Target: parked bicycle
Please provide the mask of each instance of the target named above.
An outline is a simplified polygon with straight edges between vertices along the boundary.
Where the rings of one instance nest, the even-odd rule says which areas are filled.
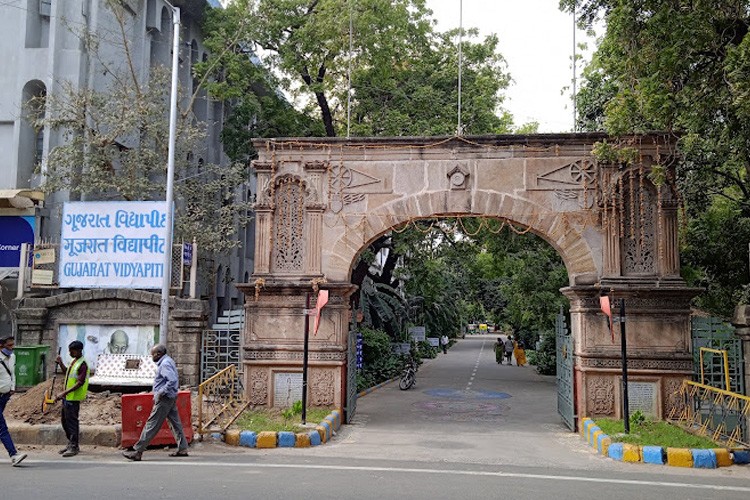
[[[414,360],[414,359],[410,357],[406,360],[401,376],[399,384],[399,388],[402,390],[407,390],[413,386],[416,382],[416,377],[417,365]]]

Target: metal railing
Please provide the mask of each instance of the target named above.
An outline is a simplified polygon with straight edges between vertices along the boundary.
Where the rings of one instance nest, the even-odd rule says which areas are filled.
[[[239,378],[236,366],[231,365],[222,370],[199,385],[198,395],[199,405],[198,432],[201,436],[208,433],[217,432],[224,433],[250,404],[245,397],[243,386]]]
[[[701,383],[685,379],[678,393],[683,404],[671,409],[668,418],[676,422],[690,432],[709,437],[714,441],[724,443],[731,448],[739,446],[750,447],[750,436],[748,432],[748,423],[750,419],[750,397],[731,391],[727,350],[700,347],[700,364],[703,366],[704,354],[709,353],[720,356],[722,361],[724,389],[711,386],[706,379],[706,375],[701,368]]]

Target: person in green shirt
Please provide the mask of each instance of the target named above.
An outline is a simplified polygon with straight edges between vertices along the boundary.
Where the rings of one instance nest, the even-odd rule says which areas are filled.
[[[64,457],[71,457],[79,454],[79,440],[80,428],[79,421],[80,403],[86,398],[88,386],[89,371],[83,353],[83,343],[77,340],[69,343],[69,353],[72,359],[70,365],[66,367],[62,360],[61,356],[57,355],[56,362],[66,374],[65,383],[65,390],[55,397],[55,401],[62,401],[61,422],[69,444],[58,452]]]

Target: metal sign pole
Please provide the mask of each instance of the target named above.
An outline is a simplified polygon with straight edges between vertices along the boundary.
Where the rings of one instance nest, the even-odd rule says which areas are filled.
[[[628,382],[627,363],[627,345],[625,319],[625,302],[622,297],[620,300],[620,316],[619,318],[621,334],[622,377],[622,406],[624,429],[624,433],[630,434],[629,413]]]
[[[173,196],[175,161],[175,153],[177,110],[177,97],[179,70],[180,8],[172,6],[173,16],[172,74],[170,104],[169,139],[167,174],[166,199],[166,231],[164,252],[163,276],[161,293],[159,343],[163,345],[167,345],[167,337],[169,306],[169,294],[171,283],[172,246],[174,209],[173,204]]]

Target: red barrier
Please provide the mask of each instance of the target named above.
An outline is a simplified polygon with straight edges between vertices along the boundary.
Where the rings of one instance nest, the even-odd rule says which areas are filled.
[[[153,393],[121,395],[121,412],[122,432],[121,447],[126,448],[132,447],[138,440],[149,416],[153,407]],[[193,440],[193,435],[191,403],[191,391],[179,391],[177,399],[177,408],[186,438],[190,444]],[[150,445],[165,445],[176,444],[174,438],[166,420]]]

